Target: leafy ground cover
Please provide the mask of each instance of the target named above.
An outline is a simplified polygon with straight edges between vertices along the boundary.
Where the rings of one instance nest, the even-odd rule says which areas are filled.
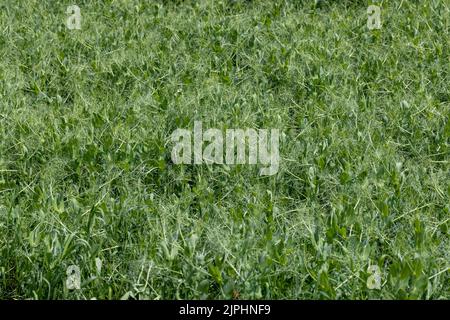
[[[235,298],[254,299],[450,299],[449,262],[449,228],[450,206],[449,140],[450,136],[449,40],[450,0],[374,2],[381,7],[382,29],[367,30],[367,1],[91,1],[76,0],[82,15],[82,30],[70,30],[65,26],[67,2],[2,0],[0,10],[0,299],[113,299],[124,298],[159,299]],[[169,136],[177,128],[192,128],[194,121],[202,121],[206,128],[277,128],[285,133],[280,145],[281,164],[276,176],[259,176],[257,165],[175,165],[171,162]],[[65,285],[69,265],[80,266],[81,290],[68,290]],[[370,266],[377,265],[381,272],[381,289],[367,288]],[[95,262],[102,261],[101,271]]]

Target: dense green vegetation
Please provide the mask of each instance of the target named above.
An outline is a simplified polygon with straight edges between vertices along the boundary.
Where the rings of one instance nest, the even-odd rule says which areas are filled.
[[[0,299],[110,299],[127,298],[154,299],[240,298],[249,299],[450,299],[449,249],[450,177],[449,0],[409,1],[380,1],[382,29],[367,30],[367,1],[136,1],[76,1],[82,12],[82,30],[69,30],[65,24],[68,1],[2,0],[0,10]],[[195,120],[214,128],[279,128],[285,135],[280,144],[281,168],[275,176],[259,176],[257,165],[175,165],[171,162],[169,136],[177,128],[191,129]],[[79,265],[82,283],[80,291],[65,288],[67,266]],[[368,289],[369,265],[378,265],[381,271],[381,289]],[[96,267],[96,257],[103,262],[100,272]]]

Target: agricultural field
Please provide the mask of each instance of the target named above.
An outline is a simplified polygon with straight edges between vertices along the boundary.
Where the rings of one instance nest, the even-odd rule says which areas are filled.
[[[97,1],[1,0],[0,13],[0,299],[450,299],[450,0],[406,1],[231,0],[165,1],[113,0]],[[261,164],[174,163],[172,134],[177,129],[194,130],[195,123],[222,131],[233,128],[279,129],[279,165],[272,174],[260,175]],[[369,29],[368,5],[379,6],[381,25]],[[70,5],[80,8],[80,28],[69,28]],[[80,283],[68,281],[75,274]]]

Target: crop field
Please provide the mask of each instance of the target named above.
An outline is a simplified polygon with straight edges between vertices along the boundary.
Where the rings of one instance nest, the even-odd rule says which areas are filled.
[[[97,1],[1,0],[0,9],[0,299],[450,299],[450,0],[407,1],[231,0],[163,1],[113,0]],[[179,129],[194,132],[198,124],[224,133],[231,128],[280,131],[276,171],[261,175],[261,163],[180,163],[174,162],[172,133]],[[380,8],[379,25],[371,29],[370,4]],[[70,17],[79,13],[77,26]],[[76,4],[79,12],[67,8]]]

